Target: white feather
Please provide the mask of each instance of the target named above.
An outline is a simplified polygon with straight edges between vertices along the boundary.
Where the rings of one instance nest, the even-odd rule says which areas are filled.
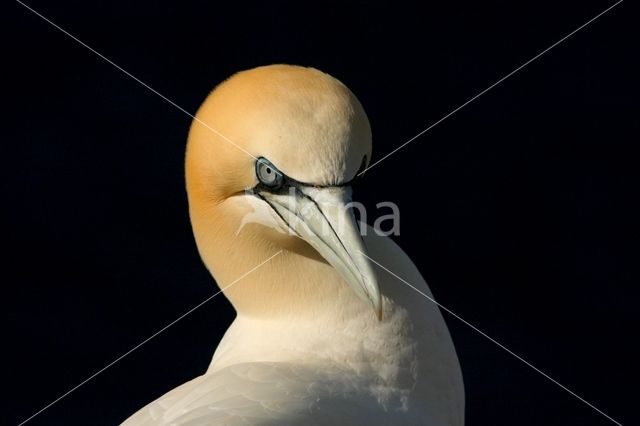
[[[376,269],[385,306],[383,321],[379,322],[366,305],[351,306],[343,317],[331,316],[308,323],[301,321],[272,321],[238,316],[221,342],[207,373],[175,389],[143,408],[122,424],[126,426],[175,425],[185,426],[208,425],[299,425],[312,426],[346,424],[391,425],[462,426],[464,422],[464,396],[461,372],[448,330],[437,307],[385,272]],[[376,235],[370,227],[365,242],[370,256],[429,295],[428,287],[411,261],[390,239]]]

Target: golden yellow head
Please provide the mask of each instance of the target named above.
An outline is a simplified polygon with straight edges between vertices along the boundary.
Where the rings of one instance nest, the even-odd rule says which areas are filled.
[[[305,183],[324,186],[341,184],[352,179],[360,168],[365,157],[369,161],[371,157],[371,131],[367,117],[360,103],[347,87],[331,76],[315,69],[285,65],[274,65],[261,67],[236,74],[221,84],[212,92],[198,111],[189,135],[187,166],[188,184],[197,183],[199,175],[215,178],[214,195],[221,201],[235,193],[258,184],[253,169],[254,158],[263,157],[269,160],[288,176]]]
[[[214,257],[226,256],[230,251],[243,249],[234,240],[261,247],[288,248],[292,240],[304,240],[332,265],[358,294],[380,310],[380,296],[371,266],[362,254],[365,249],[352,213],[343,207],[351,200],[349,183],[371,160],[371,131],[367,117],[360,103],[349,89],[336,79],[315,69],[285,65],[273,65],[240,72],[218,86],[208,97],[197,113],[189,134],[186,162],[187,187],[193,226],[201,255],[218,280],[223,272],[216,264]],[[227,245],[226,250],[216,249],[215,245]],[[232,277],[221,277],[228,282]]]

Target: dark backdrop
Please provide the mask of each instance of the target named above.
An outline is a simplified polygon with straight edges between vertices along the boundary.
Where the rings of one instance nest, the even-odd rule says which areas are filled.
[[[441,302],[627,426],[640,423],[637,411],[637,237],[633,207],[637,194],[638,55],[631,1],[627,1],[448,119],[369,172],[356,190],[356,197],[374,209],[377,202],[391,200],[401,207],[401,235],[395,238],[417,264]],[[217,288],[198,258],[189,223],[183,177],[183,154],[190,118],[16,3],[8,3],[5,24],[4,127],[9,129],[1,143],[2,265],[5,337],[2,424],[17,424],[212,294]],[[219,4],[213,2],[31,1],[30,5],[192,113],[216,84],[236,71],[260,65],[284,62],[318,67],[342,80],[360,97],[374,129],[374,159],[384,155],[612,4],[608,1],[459,3],[421,2],[422,6],[392,2]],[[227,301],[219,296],[32,420],[33,425],[113,425],[161,394],[205,371],[213,350],[234,315]],[[458,351],[466,383],[467,425],[608,425],[608,420],[453,318],[445,315]]]

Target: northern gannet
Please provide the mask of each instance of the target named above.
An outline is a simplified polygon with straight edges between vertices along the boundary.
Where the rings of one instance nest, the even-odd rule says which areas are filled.
[[[363,238],[352,212],[344,207],[351,199],[350,184],[371,158],[371,132],[368,118],[354,94],[338,80],[316,69],[285,65],[273,65],[240,72],[218,86],[201,106],[189,132],[186,159],[186,177],[190,216],[200,256],[238,314],[218,346],[206,373],[176,388],[143,408],[123,423],[127,426],[158,425],[397,425],[460,426],[464,424],[464,392],[460,367],[450,335],[438,308],[370,261],[369,257],[429,294],[429,289],[412,261],[391,239],[378,235],[370,227]],[[246,273],[275,254],[279,254],[252,272]]]

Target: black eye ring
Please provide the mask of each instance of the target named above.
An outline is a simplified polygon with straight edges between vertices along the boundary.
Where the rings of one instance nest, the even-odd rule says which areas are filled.
[[[270,161],[263,157],[261,157],[256,160],[255,166],[256,176],[260,183],[267,187],[271,189],[278,189],[283,185],[284,181],[284,176]]]

